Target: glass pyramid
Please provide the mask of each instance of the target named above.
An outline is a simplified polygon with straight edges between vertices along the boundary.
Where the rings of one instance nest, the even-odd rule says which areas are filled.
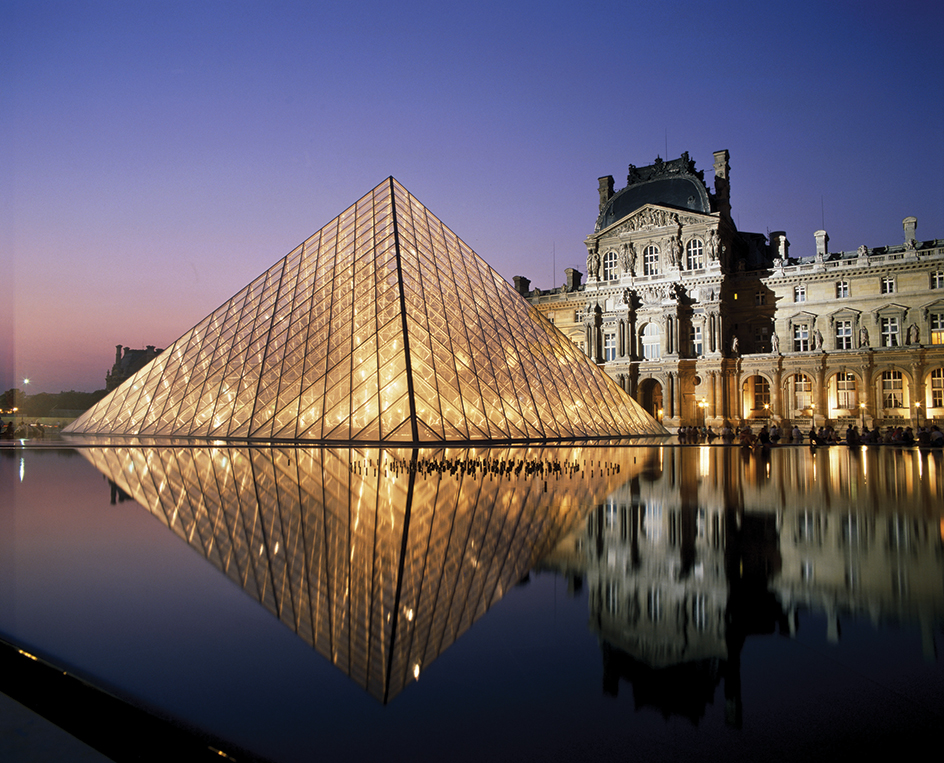
[[[618,437],[666,432],[476,254],[395,180],[390,177],[234,296],[67,428],[70,433],[292,441],[390,443],[500,442]]]

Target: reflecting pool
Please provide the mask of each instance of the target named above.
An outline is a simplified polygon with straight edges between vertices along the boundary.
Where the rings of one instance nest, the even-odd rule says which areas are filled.
[[[780,448],[764,454],[719,445],[426,450],[211,447],[108,443],[100,447],[0,449],[0,638],[148,712],[206,737],[232,758],[358,760],[380,755],[389,760],[779,759],[823,758],[892,745],[905,753],[938,736],[944,719],[944,498],[942,453],[888,448]]]

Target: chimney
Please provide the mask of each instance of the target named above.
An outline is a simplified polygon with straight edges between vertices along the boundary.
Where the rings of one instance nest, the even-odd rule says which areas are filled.
[[[522,296],[525,297],[530,293],[530,280],[522,276],[514,276],[513,278],[516,291]]]
[[[906,245],[911,241],[916,239],[916,233],[917,221],[916,217],[910,216],[903,219],[904,241]]]
[[[598,179],[599,187],[599,211],[602,212],[606,204],[614,194],[614,180],[613,176],[606,176]]]
[[[819,230],[814,233],[816,244],[816,255],[821,258],[826,256],[828,253],[828,244],[829,238],[827,232],[824,230]]]
[[[574,268],[566,268],[565,271],[566,279],[565,286],[567,291],[570,292],[577,291],[580,287],[583,274]]]
[[[730,218],[731,209],[729,175],[730,171],[729,160],[729,152],[725,150],[714,152],[715,196],[719,212],[725,217]]]

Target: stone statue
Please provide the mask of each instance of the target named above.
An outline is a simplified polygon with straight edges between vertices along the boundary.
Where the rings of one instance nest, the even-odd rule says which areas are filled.
[[[678,239],[676,236],[671,236],[667,241],[667,245],[670,262],[673,267],[678,267],[680,260],[680,247]]]
[[[719,256],[720,238],[717,230],[711,230],[709,233],[707,243],[707,249],[709,260],[713,262],[717,261]]]
[[[632,304],[632,297],[633,295],[631,289],[625,289],[622,295],[622,302],[630,307]]]
[[[593,251],[588,254],[587,263],[587,267],[590,278],[599,279],[599,273],[601,261],[599,253],[595,251]]]
[[[634,273],[636,256],[635,248],[632,242],[622,244],[620,254],[620,263],[623,273]]]
[[[861,245],[857,250],[857,256],[861,258],[862,257],[869,257],[869,250],[867,246]]]
[[[869,333],[866,327],[862,326],[859,331],[859,346],[863,348],[869,348]]]
[[[816,350],[823,350],[823,336],[820,330],[816,329],[813,333],[813,348]]]
[[[732,335],[731,346],[731,354],[737,356],[739,353],[739,341],[737,335]]]
[[[919,330],[918,326],[914,322],[908,327],[907,334],[907,342],[909,345],[914,344],[920,344],[919,334]]]
[[[780,349],[780,343],[779,336],[775,331],[771,336],[771,342],[772,352],[779,355]]]

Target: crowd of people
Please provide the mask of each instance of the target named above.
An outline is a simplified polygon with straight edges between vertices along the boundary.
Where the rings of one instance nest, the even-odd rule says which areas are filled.
[[[713,431],[711,426],[693,427],[680,427],[677,433],[678,441],[683,444],[711,443],[719,437],[722,443],[731,444],[736,443],[744,447],[769,447],[782,441],[797,444],[807,443],[811,446],[879,444],[903,446],[944,447],[944,432],[935,424],[920,426],[916,434],[911,427],[887,427],[884,431],[879,427],[870,430],[865,424],[861,432],[856,424],[848,424],[844,433],[830,425],[812,426],[806,434],[796,424],[787,434],[775,423],[765,425],[755,434],[751,426],[746,422],[736,429],[726,422],[719,434]]]
[[[0,439],[4,440],[25,439],[44,439],[46,428],[42,425],[38,423],[32,423],[22,422],[18,425],[11,421],[4,425],[0,424]]]

